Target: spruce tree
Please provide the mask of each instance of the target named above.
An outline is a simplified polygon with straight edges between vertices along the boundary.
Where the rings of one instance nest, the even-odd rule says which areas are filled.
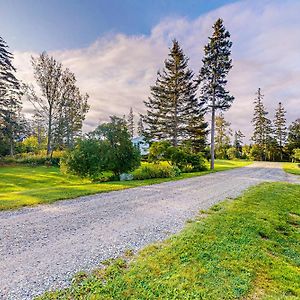
[[[283,148],[286,142],[287,133],[286,120],[285,116],[286,112],[281,102],[279,102],[278,107],[275,112],[274,127],[274,136],[278,144],[280,151],[280,155],[281,161],[283,158]]]
[[[137,128],[137,132],[140,137],[144,135],[144,127],[143,116],[141,115],[138,121]]]
[[[230,33],[225,29],[222,19],[218,19],[213,27],[213,35],[209,39],[209,43],[204,48],[204,52],[203,65],[199,73],[199,77],[198,81],[200,85],[200,94],[201,92],[200,100],[205,103],[211,111],[211,169],[214,169],[215,141],[215,116],[217,110],[225,111],[225,110],[229,109],[234,99],[226,89],[227,82],[226,78],[232,66],[232,60],[230,59],[232,42],[230,40]]]
[[[254,101],[255,106],[254,107],[254,115],[252,121],[254,128],[252,139],[257,146],[260,152],[260,159],[265,161],[267,157],[266,157],[268,145],[272,142],[272,136],[271,138],[272,130],[272,125],[270,120],[266,117],[268,113],[265,108],[263,102],[263,94],[261,93],[261,89],[259,88],[256,95],[257,95]]]
[[[128,115],[127,122],[128,131],[132,140],[133,136],[134,138],[134,128],[135,130],[134,121],[134,116],[132,107],[130,107],[130,110]]]
[[[190,109],[188,108],[194,100],[196,91],[193,79],[194,74],[188,67],[188,59],[179,45],[178,41],[173,40],[173,45],[170,51],[168,59],[165,61],[165,65],[163,70],[157,74],[157,79],[155,85],[151,87],[151,95],[145,103],[148,111],[144,117],[145,127],[145,135],[148,140],[167,140],[174,146],[176,146],[183,142],[187,136],[187,128],[188,126]]]
[[[12,63],[13,57],[12,53],[8,51],[8,46],[2,37],[0,37],[0,142],[3,144],[8,142],[9,146],[9,151],[11,155],[13,155],[14,145],[14,140],[18,129],[21,125],[20,112],[21,108],[21,104],[20,100],[21,92],[20,83],[15,75],[16,70]]]

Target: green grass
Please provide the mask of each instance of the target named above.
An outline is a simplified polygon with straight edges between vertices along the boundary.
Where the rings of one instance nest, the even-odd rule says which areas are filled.
[[[300,175],[300,163],[284,163],[283,166],[284,170],[289,173],[297,175]]]
[[[59,168],[53,167],[36,167],[16,166],[12,167],[6,166],[0,166],[0,210],[13,209],[29,205],[33,205],[41,203],[50,203],[57,200],[73,198],[80,196],[97,193],[106,192],[147,185],[173,180],[182,179],[206,174],[211,171],[184,174],[175,178],[169,178],[142,180],[138,180],[122,182],[93,183],[88,180],[83,180],[74,176],[66,176],[60,173]],[[246,165],[250,162],[242,161],[216,161],[216,172]]]
[[[183,231],[164,242],[148,246],[128,262],[128,259],[119,258],[103,269],[94,270],[91,274],[79,273],[74,279],[70,288],[46,294],[39,299],[155,299],[204,299],[208,300],[231,299],[262,299],[266,300],[291,299],[300,299],[300,185],[281,183],[266,183],[250,189],[234,201],[228,200],[208,210],[206,218],[199,218],[192,222],[187,224]]]

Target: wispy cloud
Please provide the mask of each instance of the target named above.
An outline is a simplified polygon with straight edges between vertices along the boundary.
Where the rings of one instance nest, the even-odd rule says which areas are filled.
[[[223,18],[226,26],[231,33],[233,42],[232,54],[234,67],[231,72],[229,79],[229,88],[236,99],[232,107],[225,115],[235,129],[241,129],[249,137],[251,133],[252,102],[257,88],[261,87],[265,96],[265,103],[272,116],[277,103],[282,101],[287,110],[289,123],[300,116],[300,63],[299,59],[300,39],[300,20],[298,14],[300,7],[300,1],[243,1],[224,6],[207,14],[200,16],[194,20],[190,20],[183,18],[167,18],[153,28],[149,36],[127,36],[122,34],[108,35],[96,41],[87,48],[57,51],[50,53],[75,73],[82,91],[90,94],[90,100],[91,108],[85,123],[85,130],[91,130],[102,120],[107,119],[109,115],[114,114],[122,115],[128,112],[131,105],[136,112],[145,112],[143,102],[149,95],[149,87],[154,83],[157,70],[163,66],[163,62],[167,55],[172,38],[177,38],[190,58],[190,65],[197,73],[201,65],[201,60],[203,53],[203,47],[207,42],[207,38],[211,33],[211,26],[218,17]],[[32,69],[30,63],[30,56],[37,53],[15,52],[15,62],[21,79],[27,82],[33,81]],[[25,111],[30,112],[31,108],[29,104],[25,102],[24,107]]]

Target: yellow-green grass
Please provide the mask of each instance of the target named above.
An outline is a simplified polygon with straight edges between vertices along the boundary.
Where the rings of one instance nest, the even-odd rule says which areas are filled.
[[[289,173],[297,175],[300,175],[300,163],[284,163],[283,166],[284,170]]]
[[[40,167],[14,166],[2,166],[0,169],[0,210],[19,208],[23,206],[39,204],[40,203],[50,203],[57,200],[73,198],[80,196],[123,189],[164,182],[166,181],[182,179],[206,174],[211,171],[192,173],[185,173],[178,177],[174,178],[166,178],[142,180],[137,180],[122,182],[113,182],[93,183],[86,179],[81,179],[75,176],[67,176],[61,173],[59,168],[39,166]],[[247,165],[250,162],[242,161],[216,161],[216,171],[220,171]]]
[[[45,294],[38,299],[99,299],[201,299],[207,300],[232,299],[262,299],[267,300],[300,299],[300,196],[300,185],[296,185],[284,183],[265,183],[250,189],[233,201],[229,200],[217,205],[206,211],[207,217],[199,217],[195,221],[188,223],[183,231],[164,242],[155,244],[147,247],[128,261],[125,256],[109,263],[106,268],[95,270],[90,274],[80,273],[75,277],[70,288]]]

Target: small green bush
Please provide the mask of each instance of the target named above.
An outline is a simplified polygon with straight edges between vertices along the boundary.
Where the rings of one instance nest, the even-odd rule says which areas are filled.
[[[167,163],[144,163],[144,164],[133,172],[134,179],[141,180],[145,179],[160,178],[170,178],[181,175],[180,174],[180,170],[178,167],[174,167]]]

